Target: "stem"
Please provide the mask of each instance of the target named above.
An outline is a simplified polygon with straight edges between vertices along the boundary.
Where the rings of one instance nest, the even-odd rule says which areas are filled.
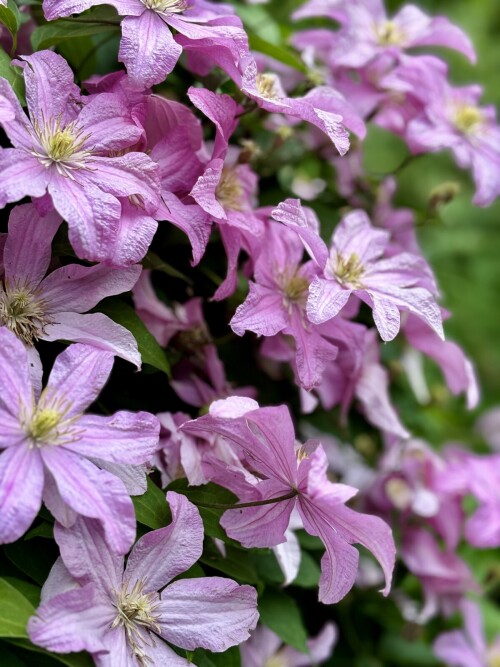
[[[261,506],[285,501],[293,498],[298,495],[298,491],[295,489],[285,495],[270,499],[245,503],[230,504],[212,503],[193,502],[199,507],[224,510],[238,509]]]

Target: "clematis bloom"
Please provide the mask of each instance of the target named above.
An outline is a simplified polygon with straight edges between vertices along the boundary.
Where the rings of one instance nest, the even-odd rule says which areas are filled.
[[[327,477],[328,460],[321,444],[310,441],[296,450],[294,426],[286,406],[260,408],[254,400],[241,397],[233,397],[212,403],[209,414],[187,423],[181,428],[189,433],[209,432],[225,437],[244,457],[257,478],[257,483],[248,482],[243,472],[216,460],[212,460],[212,480],[232,490],[243,502],[257,502],[258,506],[227,510],[220,521],[228,535],[246,547],[271,547],[284,542],[292,511],[297,507],[306,532],[320,537],[326,548],[321,564],[322,573],[319,584],[319,600],[325,603],[336,603],[347,594],[355,582],[359,556],[352,543],[361,543],[376,556],[385,574],[384,595],[389,593],[395,557],[395,546],[389,526],[378,517],[358,513],[345,506],[345,502],[357,494],[357,489],[343,484],[332,484]]]
[[[95,521],[79,518],[71,529],[56,525],[55,534],[61,553],[44,588],[41,605],[29,623],[28,630],[33,643],[59,653],[88,650],[99,667],[188,667],[193,663],[174,652],[165,641],[190,651],[200,647],[216,652],[221,652],[246,640],[258,619],[256,590],[222,577],[187,578],[171,582],[175,577],[187,570],[200,558],[203,550],[203,525],[198,509],[182,496],[170,491],[167,495],[173,521],[166,527],[147,533],[135,544],[124,567],[123,559],[110,552]]]
[[[40,394],[41,376],[33,380],[26,347],[6,328],[0,328],[0,432],[0,508],[2,516],[0,527],[0,543],[8,543],[19,539],[29,527],[40,509],[42,501],[62,524],[71,527],[79,514],[98,519],[103,525],[107,542],[115,552],[126,553],[135,538],[135,516],[132,503],[122,480],[103,468],[112,464],[142,465],[150,460],[158,443],[159,423],[156,417],[146,412],[133,413],[121,411],[112,416],[84,415],[84,411],[96,398],[110,375],[114,354],[79,344],[71,345],[56,359],[45,388]]]

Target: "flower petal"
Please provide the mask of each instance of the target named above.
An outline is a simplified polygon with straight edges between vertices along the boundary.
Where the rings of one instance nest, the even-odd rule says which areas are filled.
[[[241,586],[229,579],[218,577],[209,577],[201,579],[186,579],[177,581],[168,586],[162,593],[159,605],[161,634],[167,641],[187,650],[193,650],[200,647],[216,652],[221,652],[248,639],[251,629],[255,628],[258,618],[257,605],[257,595],[255,589],[245,585]]]
[[[189,568],[200,558],[203,548],[203,524],[198,509],[183,496],[173,492],[167,492],[167,498],[172,514],[172,522],[164,528],[146,533],[135,545],[128,559],[125,574],[125,580],[143,580],[145,584],[145,592],[156,591],[162,588],[175,577]]]
[[[27,411],[32,408],[34,396],[30,375],[29,359],[27,350],[21,341],[9,330],[5,327],[0,327],[0,407],[18,420],[18,416],[22,405]]]
[[[30,449],[27,444],[7,448],[0,455],[0,512],[2,519],[0,523],[0,543],[10,543],[20,538],[27,530],[36,516],[41,506],[41,502],[44,477],[43,465],[37,450]]]

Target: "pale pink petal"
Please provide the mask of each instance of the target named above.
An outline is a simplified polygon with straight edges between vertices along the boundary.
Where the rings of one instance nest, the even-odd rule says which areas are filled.
[[[93,157],[91,162],[95,170],[88,173],[85,177],[105,192],[118,197],[124,197],[133,196],[138,199],[147,212],[151,214],[155,213],[160,203],[160,194],[159,171],[158,165],[145,154],[137,152],[131,152],[119,157]]]
[[[140,369],[141,365],[141,356],[138,349],[136,340],[129,330],[112,320],[107,316],[101,313],[84,314],[74,313],[57,313],[54,317],[55,322],[44,327],[44,331],[40,338],[47,341],[63,340],[88,345],[102,351],[109,352],[124,359]]]
[[[5,79],[0,77],[0,96],[4,110],[4,116],[0,119],[0,123],[14,146],[18,148],[24,148],[30,151],[33,141],[31,124],[9,82]],[[12,119],[12,112],[15,114]]]
[[[210,161],[202,175],[197,180],[190,193],[190,195],[204,211],[217,220],[226,220],[227,216],[226,212],[217,198],[217,188],[220,182],[224,163],[222,159],[218,158]]]
[[[292,583],[297,576],[299,571],[301,559],[301,549],[297,538],[293,530],[288,529],[285,533],[286,542],[276,545],[273,549],[276,558],[285,578],[283,585],[286,586]]]
[[[192,247],[193,259],[193,265],[197,265],[203,256],[210,236],[212,224],[207,213],[201,209],[198,205],[188,204],[184,204],[173,194],[165,192],[162,194],[165,206],[160,205],[157,214],[158,219],[163,220],[167,220],[183,231],[187,235]]]
[[[97,305],[102,299],[131,290],[137,281],[141,273],[141,266],[137,265],[121,269],[116,269],[103,265],[97,265],[89,267],[76,264],[69,264],[54,271],[43,281],[42,290],[42,295],[50,313],[69,312],[83,313]]]
[[[61,556],[66,567],[72,576],[82,585],[92,583],[98,588],[102,596],[109,596],[109,591],[118,590],[122,584],[123,574],[123,556],[117,554],[110,550],[104,539],[103,531],[97,520],[80,517],[76,518],[72,526],[68,528],[56,523],[54,530],[54,536],[60,550]]]
[[[37,610],[36,616],[32,617],[28,624],[28,633],[33,643],[55,653],[66,653],[83,651],[96,652],[105,650],[104,632],[106,628],[113,619],[113,611],[112,607],[101,602],[95,597],[95,589],[90,585],[65,592],[42,604]]]
[[[135,413],[120,411],[109,417],[97,415],[84,415],[78,421],[78,428],[83,431],[82,435],[76,440],[67,444],[66,448],[86,457],[93,457],[117,463],[139,465],[148,462],[151,458],[157,446],[160,425],[157,417],[147,412],[139,412]]]
[[[75,109],[80,100],[80,91],[74,82],[73,72],[64,58],[50,50],[43,50],[29,56],[21,56],[24,70],[24,78],[26,89],[26,99],[31,118],[42,127],[48,122],[56,119],[60,119],[62,126],[76,117]]]
[[[69,590],[72,590],[79,587],[79,585],[75,578],[72,576],[62,560],[61,556],[59,556],[54,563],[47,578],[44,583],[41,590],[41,603],[47,602],[54,597]]]
[[[44,476],[43,465],[38,451],[30,449],[27,443],[13,447],[9,447],[0,454],[0,513],[2,518],[0,524],[0,543],[8,543],[16,541],[27,531],[41,507]]]
[[[167,498],[172,514],[172,522],[164,528],[146,533],[135,545],[128,559],[124,576],[126,580],[142,580],[145,585],[145,592],[160,590],[175,577],[191,567],[201,556],[203,549],[203,524],[198,509],[183,496],[173,492],[167,492]]]
[[[175,582],[167,587],[162,593],[159,605],[161,634],[166,640],[189,651],[201,647],[216,652],[221,652],[248,639],[251,629],[255,628],[258,619],[256,590],[248,585],[241,586],[231,580],[219,577],[209,577],[201,579],[186,579]]]
[[[300,200],[296,199],[288,199],[279,204],[277,208],[273,210],[271,215],[274,219],[292,229],[298,234],[311,258],[316,262],[319,267],[323,270],[328,259],[329,253],[326,245],[319,235],[319,231],[317,220],[305,209],[301,205]]]
[[[151,158],[159,165],[159,173],[162,190],[170,193],[187,194],[203,171],[203,164],[191,144],[192,139],[189,134],[193,131],[191,126],[184,126],[180,125],[173,128],[164,134],[160,140],[155,144],[150,154]]]
[[[27,196],[34,197],[41,197],[45,194],[50,178],[50,172],[34,157],[22,150],[14,149],[0,149],[0,169],[2,176],[0,183],[0,208],[3,208],[6,204],[18,201]]]
[[[122,481],[104,470],[98,469],[95,465],[62,447],[54,448],[42,448],[41,454],[44,462],[53,476],[62,499],[76,512],[86,517],[98,519],[102,523],[106,540],[111,550],[122,555],[128,551],[135,538],[136,529],[134,508]]]
[[[111,371],[114,361],[112,353],[99,350],[87,345],[75,344],[70,346],[57,357],[54,364],[47,383],[46,391],[49,396],[61,397],[67,409],[64,417],[79,416],[96,399],[107,380]]]
[[[52,178],[48,189],[56,209],[68,223],[69,229],[69,239],[78,256],[91,261],[104,261],[108,259],[110,254],[110,249],[116,237],[121,210],[120,202],[114,197],[102,191],[92,183],[86,181],[83,186],[68,178],[62,177],[52,172]]]
[[[469,644],[462,631],[453,631],[439,635],[433,646],[433,650],[437,657],[451,667],[484,667],[485,663],[482,656],[477,654]]]
[[[91,7],[102,4],[106,4],[115,7],[118,13],[123,16],[132,15],[140,15],[144,10],[144,5],[138,0],[106,0],[106,2],[99,0],[44,0],[43,7],[45,18],[50,21],[62,17],[70,16],[73,14],[79,14]]]
[[[122,22],[122,36],[119,54],[119,60],[125,63],[128,74],[134,83],[143,89],[162,82],[175,66],[182,51],[181,47],[175,42],[169,28],[160,16],[154,11],[146,9],[141,16],[135,17],[127,16]]]
[[[331,319],[337,315],[346,304],[349,298],[352,293],[352,289],[344,288],[335,280],[327,280],[316,277],[311,283],[309,289],[309,295],[307,303],[307,315],[309,320],[315,324],[321,324]]]
[[[51,246],[53,238],[62,221],[60,216],[54,211],[43,217],[39,215],[33,204],[24,204],[13,209],[10,215],[7,239],[5,245],[4,256],[5,276],[6,280],[17,284],[38,286],[48,269],[51,259]]]
[[[78,115],[78,128],[88,137],[82,145],[82,149],[91,150],[93,154],[114,154],[137,143],[143,135],[144,131],[132,120],[130,107],[120,95],[113,93],[100,93],[86,103]]]
[[[250,281],[249,286],[249,293],[243,304],[239,305],[233,317],[230,322],[231,327],[235,333],[241,336],[247,331],[251,331],[260,336],[272,336],[283,330],[288,325],[288,318],[283,307],[283,298],[278,292],[254,283]]]
[[[31,380],[28,353],[26,348],[20,340],[9,330],[5,327],[0,327],[0,407],[17,419],[21,405],[27,410],[31,409],[34,397]]]
[[[157,210],[153,217],[145,212],[143,208],[133,203],[128,199],[121,199],[122,212],[118,224],[117,234],[109,252],[108,265],[115,267],[126,267],[141,261],[149,249],[158,226],[156,219],[162,219]]]

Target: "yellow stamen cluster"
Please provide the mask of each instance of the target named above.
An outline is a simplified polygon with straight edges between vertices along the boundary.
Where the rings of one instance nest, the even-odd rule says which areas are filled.
[[[45,316],[45,302],[40,298],[28,287],[17,284],[6,283],[0,286],[0,325],[5,326],[10,330],[28,346],[32,346],[49,321]]]
[[[381,46],[401,46],[405,40],[405,35],[401,28],[393,21],[389,20],[377,25],[375,30],[378,44]]]
[[[283,302],[285,307],[289,309],[294,305],[305,306],[307,299],[309,285],[309,281],[306,277],[302,276],[296,271],[285,271],[278,274],[277,281],[281,289],[283,296]]]
[[[20,412],[19,420],[26,435],[29,439],[31,448],[40,448],[46,446],[55,446],[67,444],[78,440],[81,434],[75,423],[79,416],[66,417],[71,407],[71,403],[59,397],[55,397],[47,387],[42,393],[37,405],[28,409],[23,405]]]
[[[64,126],[60,117],[41,124],[34,120],[33,125],[37,141],[41,146],[34,146],[32,152],[38,159],[42,165],[48,168],[54,165],[60,174],[73,179],[72,172],[76,170],[86,168],[86,161],[92,155],[91,151],[82,148],[91,134],[84,135],[82,130],[77,127],[76,122],[71,122]]]
[[[167,14],[178,14],[183,12],[189,8],[190,4],[188,0],[142,0],[143,4],[148,8],[158,13]]]
[[[279,655],[277,655],[272,657],[265,663],[265,667],[289,667],[289,662],[283,657]]]
[[[483,120],[483,115],[480,109],[472,105],[461,104],[456,107],[454,111],[454,122],[457,129],[464,134],[471,134],[480,126]]]
[[[116,592],[116,598],[114,605],[117,610],[117,614],[109,629],[124,628],[128,645],[131,652],[141,667],[146,667],[151,661],[144,649],[145,645],[147,646],[145,634],[151,642],[151,646],[155,646],[155,640],[151,633],[160,633],[157,610],[159,599],[157,593],[143,593],[144,582],[138,579],[130,590],[128,583],[124,584],[121,590]]]
[[[364,268],[358,256],[353,252],[347,259],[340,255],[337,256],[332,268],[338,282],[343,285],[347,285],[352,288],[357,289],[362,288],[361,279],[364,273]]]
[[[487,659],[487,663],[488,667],[500,667],[500,649],[496,647],[494,648],[488,652]]]
[[[281,97],[277,88],[277,78],[275,74],[267,73],[259,73],[256,77],[256,86],[258,91],[261,96],[269,100],[277,100]]]
[[[225,210],[230,210],[239,211],[243,210],[244,204],[243,200],[244,196],[244,190],[240,179],[235,169],[230,167],[224,167],[221,176],[220,181],[216,190],[216,198]]]

